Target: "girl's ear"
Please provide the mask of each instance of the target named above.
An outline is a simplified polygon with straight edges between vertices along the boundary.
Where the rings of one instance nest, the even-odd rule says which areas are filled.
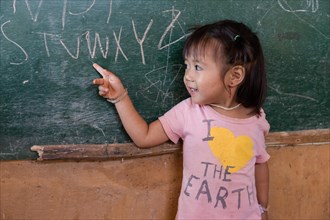
[[[241,84],[243,81],[245,77],[245,68],[242,66],[240,65],[238,65],[231,68],[226,76],[227,76],[227,85],[230,87],[235,87]]]

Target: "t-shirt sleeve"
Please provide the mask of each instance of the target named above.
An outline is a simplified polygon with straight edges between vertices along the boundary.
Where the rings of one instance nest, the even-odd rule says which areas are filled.
[[[258,140],[259,144],[258,142],[259,148],[258,146],[257,152],[256,163],[264,163],[268,161],[270,157],[266,149],[265,137],[269,132],[270,126],[267,120],[266,121],[266,116],[263,110],[262,110],[260,118],[260,122],[259,124],[262,132],[260,135],[260,140]]]
[[[258,150],[256,159],[256,163],[264,163],[268,161],[270,157],[270,156],[266,150],[266,148],[265,144],[264,144],[260,146]]]
[[[163,116],[159,117],[159,119],[165,131],[165,132],[171,141],[175,143],[175,144],[178,143],[179,139],[183,137],[185,120],[185,110],[187,107],[187,100],[184,100],[175,106],[163,115]]]

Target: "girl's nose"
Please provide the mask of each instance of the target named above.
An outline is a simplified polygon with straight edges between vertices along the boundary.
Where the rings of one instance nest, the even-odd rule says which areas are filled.
[[[187,70],[186,68],[184,77],[186,81],[194,82],[192,81],[194,81],[190,70],[188,68]]]

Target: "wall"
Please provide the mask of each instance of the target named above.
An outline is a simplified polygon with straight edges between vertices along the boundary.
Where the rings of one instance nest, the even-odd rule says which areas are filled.
[[[174,219],[177,205],[177,199],[180,188],[182,161],[182,156],[180,152],[170,154],[136,159],[96,162],[37,162],[28,160],[22,161],[0,161],[1,192],[0,219]],[[271,156],[269,163],[271,173],[270,192],[270,202],[271,208],[270,219],[329,219],[330,215],[329,206],[329,160],[330,146],[329,141],[315,138],[311,141],[307,141],[303,138],[294,138],[296,144],[283,145],[273,140],[268,140],[268,150]],[[325,134],[325,140],[329,140],[329,129]]]
[[[99,162],[72,162],[40,163],[32,161],[15,161],[1,162],[1,219],[117,219],[169,219],[174,218],[176,209],[177,197],[180,187],[181,156],[177,154],[132,160]]]

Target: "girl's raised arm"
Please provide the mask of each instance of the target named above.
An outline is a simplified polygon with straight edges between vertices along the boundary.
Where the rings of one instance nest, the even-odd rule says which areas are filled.
[[[103,78],[99,78],[94,80],[92,84],[99,85],[99,94],[103,97],[113,102],[117,110],[123,125],[126,131],[133,141],[138,147],[144,148],[156,146],[165,142],[169,140],[159,120],[154,121],[150,124],[147,123],[136,110],[121,81],[116,75],[109,71],[103,68],[97,64],[93,64],[93,67],[101,74]]]

